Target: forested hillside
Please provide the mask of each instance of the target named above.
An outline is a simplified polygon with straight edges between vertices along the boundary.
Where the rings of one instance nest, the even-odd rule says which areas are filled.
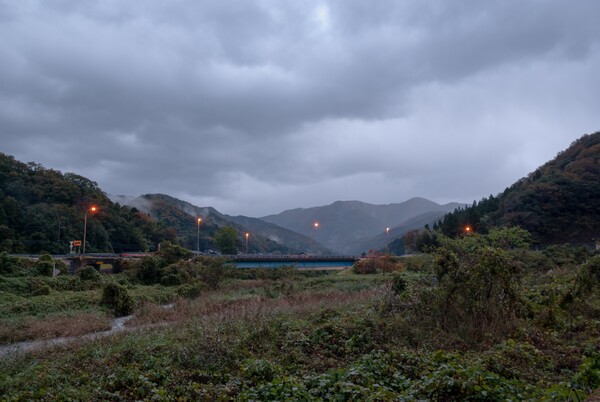
[[[69,251],[69,240],[83,240],[85,212],[93,205],[98,206],[98,213],[88,213],[87,234],[87,251],[112,252],[152,250],[161,240],[174,239],[172,231],[138,210],[111,202],[93,181],[78,175],[45,168],[39,164],[18,162],[14,157],[0,153],[0,250],[12,253],[65,253]]]
[[[465,226],[470,225],[475,231],[484,233],[495,226],[519,226],[529,231],[540,244],[566,243],[581,244],[592,244],[596,239],[600,239],[600,132],[592,134],[585,135],[576,141],[567,149],[548,162],[495,197],[491,195],[465,209],[460,209],[448,215],[436,225],[444,234],[453,236],[461,232]]]
[[[248,253],[297,253],[309,250],[318,253],[327,251],[318,244],[310,242],[308,238],[267,223],[263,223],[258,219],[243,217],[233,217],[222,214],[213,207],[200,207],[164,194],[147,194],[137,198],[146,202],[137,203],[145,206],[144,210],[159,221],[176,230],[179,243],[188,248],[193,249],[197,248],[197,220],[190,217],[202,217],[202,222],[200,228],[200,250],[216,248],[214,237],[219,229],[226,226],[231,226],[238,232],[239,249],[245,251],[244,233],[249,232]],[[135,199],[133,205],[136,205]]]
[[[95,205],[98,209],[96,213],[88,213],[86,252],[155,251],[162,241],[168,240],[193,250],[198,247],[198,234],[197,217],[203,217],[199,233],[201,250],[218,248],[214,237],[221,227],[232,226],[238,234],[238,245],[240,250],[244,249],[243,236],[247,229],[229,220],[212,207],[202,208],[163,194],[149,194],[135,199],[137,208],[113,201],[93,181],[78,175],[45,168],[37,163],[22,163],[11,156],[0,153],[0,251],[12,253],[42,253],[63,254],[68,252],[70,240],[83,240],[85,212]],[[305,251],[306,247],[292,248],[256,233],[251,233],[248,248],[248,252],[275,253],[290,253]],[[300,245],[310,244],[310,239],[306,238]]]

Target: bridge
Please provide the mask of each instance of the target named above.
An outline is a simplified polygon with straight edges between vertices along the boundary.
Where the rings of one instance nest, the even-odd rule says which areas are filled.
[[[260,268],[276,268],[289,266],[294,267],[300,270],[342,270],[351,266],[361,258],[357,256],[330,256],[308,255],[251,255],[233,255],[211,256],[212,257],[221,257],[232,263],[235,268],[243,269]],[[87,253],[85,256],[81,255],[57,255],[52,258],[62,260],[68,267],[68,274],[74,274],[85,266],[90,265],[104,273],[117,273],[122,271],[122,260],[135,259],[153,255],[149,253],[124,253],[120,254],[98,253]],[[36,258],[39,256],[33,255],[28,255],[29,258]]]
[[[236,256],[231,256],[236,268],[277,268],[285,266],[291,266],[301,270],[343,270],[353,265],[361,257],[353,256],[329,256],[307,255],[238,255]]]

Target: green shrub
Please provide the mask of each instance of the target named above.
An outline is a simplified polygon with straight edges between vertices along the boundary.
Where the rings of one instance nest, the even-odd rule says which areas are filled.
[[[500,339],[509,333],[518,323],[518,312],[522,311],[524,305],[520,287],[521,281],[520,267],[507,250],[489,247],[480,239],[453,240],[441,237],[442,246],[435,251],[435,281],[432,287],[426,280],[419,284],[415,283],[401,300],[392,300],[394,303],[381,311],[384,315],[390,311],[401,311],[402,316],[396,330],[412,343],[434,342],[436,347],[457,342],[464,345],[473,345]],[[437,334],[423,339],[423,335],[434,331]]]
[[[137,273],[138,279],[142,282],[146,284],[152,284],[159,283],[163,274],[161,262],[157,257],[146,256],[141,259],[137,265]]]
[[[440,250],[439,267],[437,271],[439,284],[438,288],[440,320],[443,328],[458,333],[464,333],[467,337],[477,339],[490,335],[494,336],[507,331],[514,325],[516,318],[515,314],[521,303],[519,267],[506,251],[487,246],[459,256],[448,250]]]
[[[424,254],[408,257],[404,257],[400,259],[405,265],[407,271],[416,272],[432,272],[434,267],[434,260],[431,254]]]
[[[585,358],[579,368],[572,380],[572,382],[585,390],[585,392],[591,392],[600,388],[600,353],[596,353],[593,355]]]
[[[492,228],[485,237],[487,244],[494,248],[509,249],[528,249],[532,241],[532,235],[528,231],[516,226],[511,227]]]
[[[177,294],[182,297],[188,299],[193,299],[199,297],[203,292],[206,288],[205,284],[201,282],[194,282],[196,283],[186,284],[182,285],[177,288]]]
[[[30,283],[31,277],[8,277],[0,275],[0,294],[11,293],[21,295],[29,293],[31,288]]]
[[[576,292],[581,295],[589,294],[594,291],[600,290],[600,255],[597,255],[591,258],[590,258],[588,262],[584,264],[581,268],[576,281]]]
[[[179,261],[168,266],[163,269],[161,278],[160,283],[165,286],[175,286],[180,285],[191,282],[194,278],[196,276],[194,264],[188,261]]]
[[[393,276],[391,288],[394,293],[394,294],[399,295],[403,293],[407,290],[407,283],[405,278],[401,275],[397,274]]]
[[[112,310],[114,315],[118,317],[129,315],[133,309],[133,300],[126,288],[114,282],[109,282],[104,286],[101,300],[101,304],[105,305]]]
[[[2,252],[0,255],[0,275],[10,275],[20,270],[21,270],[21,260],[18,258],[10,256],[7,252]]]
[[[581,401],[588,400],[587,396],[596,390],[600,389],[600,354],[597,353],[585,358],[579,367],[577,372],[571,379],[571,381],[563,382],[554,385],[547,390],[544,400],[549,400]],[[592,402],[592,397],[588,399]]]
[[[555,265],[560,267],[567,266],[572,266],[582,264],[589,255],[589,253],[587,249],[583,247],[575,247],[564,244],[560,245],[552,245],[543,250],[543,254],[551,260]]]
[[[34,265],[35,270],[37,275],[44,276],[49,276],[49,277],[53,276],[53,271],[55,266],[55,262],[54,262],[49,254],[43,254]]]
[[[82,281],[99,281],[101,280],[101,276],[99,272],[92,266],[88,265],[78,272],[78,275]]]
[[[165,241],[160,244],[160,250],[157,254],[163,261],[163,265],[169,265],[177,262],[182,260],[186,260],[192,257],[193,254],[188,250],[184,248],[177,244],[167,241]]]
[[[30,280],[29,286],[31,295],[36,296],[44,295],[48,295],[51,293],[51,289],[49,285],[45,282],[39,278],[32,277]]]
[[[499,344],[484,353],[479,361],[487,370],[495,373],[505,378],[514,379],[520,379],[533,382],[543,373],[551,375],[553,373],[554,367],[550,359],[534,346],[528,343],[518,342],[511,339]]]
[[[209,288],[214,289],[218,288],[221,284],[224,281],[231,276],[231,268],[224,259],[220,258],[204,257],[197,257],[192,261],[194,272],[194,276],[206,284]]]
[[[513,258],[521,263],[524,272],[529,273],[535,273],[546,272],[556,267],[555,263],[542,252],[524,249],[517,249],[515,250],[511,250],[510,253]]]

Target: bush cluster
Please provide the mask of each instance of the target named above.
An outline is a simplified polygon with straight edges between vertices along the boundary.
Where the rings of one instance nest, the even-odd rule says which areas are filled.
[[[354,272],[358,274],[364,274],[387,273],[404,270],[404,265],[397,256],[385,255],[383,256],[369,256],[361,259],[354,264]]]
[[[146,256],[141,259],[137,264],[130,265],[127,272],[146,285],[159,284],[166,286],[192,285],[198,291],[201,287],[192,284],[200,282],[210,289],[217,289],[222,283],[222,282],[231,276],[231,269],[224,259],[218,258],[200,256],[189,260],[180,260],[170,263],[171,259],[163,259],[162,257]],[[182,292],[192,294],[183,290]]]
[[[132,313],[134,304],[132,298],[125,287],[115,282],[109,282],[104,286],[102,294],[101,303],[111,309],[114,315],[118,317],[126,316]]]

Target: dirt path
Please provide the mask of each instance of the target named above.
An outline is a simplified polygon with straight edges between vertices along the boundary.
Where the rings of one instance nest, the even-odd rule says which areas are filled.
[[[77,336],[54,338],[54,339],[26,341],[17,343],[0,346],[0,359],[12,353],[20,353],[60,345],[68,344],[75,341],[86,340],[92,340],[115,334],[116,333],[128,330],[135,329],[136,327],[129,328],[125,326],[126,322],[133,318],[133,315],[114,319],[110,330]]]

